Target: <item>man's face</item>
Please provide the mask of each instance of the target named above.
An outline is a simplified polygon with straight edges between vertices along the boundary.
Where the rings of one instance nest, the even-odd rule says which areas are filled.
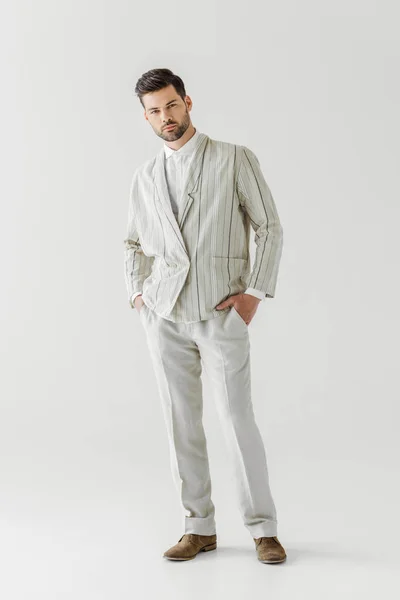
[[[155,92],[145,94],[142,99],[145,107],[145,118],[148,120],[154,131],[158,136],[167,142],[171,142],[179,139],[185,132],[191,123],[189,112],[192,106],[191,98],[186,95],[184,100],[178,95],[173,85],[168,86]],[[164,128],[171,124],[175,126],[170,129]]]

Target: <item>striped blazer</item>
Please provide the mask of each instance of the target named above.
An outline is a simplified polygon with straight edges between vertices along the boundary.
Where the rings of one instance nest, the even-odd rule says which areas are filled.
[[[124,242],[125,279],[129,300],[134,292],[141,291],[144,303],[159,315],[174,322],[192,322],[216,317],[221,313],[215,307],[229,296],[244,291],[248,286],[260,290],[268,297],[274,297],[283,243],[283,232],[273,197],[261,171],[260,164],[254,153],[247,147],[215,140],[200,132],[188,169],[179,203],[179,211],[177,219],[172,211],[164,167],[164,147],[154,157],[137,168],[133,174],[129,200],[127,236]],[[255,232],[256,250],[254,264],[250,267],[249,240],[251,229]]]

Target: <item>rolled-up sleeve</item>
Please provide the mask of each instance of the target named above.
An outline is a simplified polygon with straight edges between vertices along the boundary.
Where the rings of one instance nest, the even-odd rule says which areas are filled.
[[[133,299],[133,295],[137,293],[142,293],[143,285],[144,280],[150,275],[152,268],[154,257],[150,257],[145,254],[141,245],[135,222],[135,207],[140,200],[137,196],[137,186],[136,177],[134,176],[132,182],[130,192],[128,210],[128,216],[127,235],[124,241],[124,266],[125,280],[130,306],[134,309]]]
[[[261,170],[259,160],[249,148],[242,146],[242,157],[237,180],[237,191],[240,203],[249,217],[251,225],[255,233],[254,240],[257,246],[254,263],[247,284],[249,288],[253,288],[264,293],[266,297],[274,297],[279,267],[283,246],[283,231],[273,197]]]

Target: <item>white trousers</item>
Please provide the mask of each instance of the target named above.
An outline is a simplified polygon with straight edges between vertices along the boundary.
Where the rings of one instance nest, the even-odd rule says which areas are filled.
[[[265,449],[254,415],[251,396],[250,349],[248,326],[233,306],[222,310],[218,317],[192,323],[174,322],[161,317],[144,304],[139,312],[139,318],[145,330],[167,428],[169,443],[172,474],[185,512],[184,523],[185,533],[208,535],[216,534],[215,508],[211,498],[211,484],[206,439],[202,423],[203,405],[201,372],[203,368],[209,378],[230,457],[237,489],[240,511],[245,526],[253,537],[277,536],[276,510],[270,489]]]

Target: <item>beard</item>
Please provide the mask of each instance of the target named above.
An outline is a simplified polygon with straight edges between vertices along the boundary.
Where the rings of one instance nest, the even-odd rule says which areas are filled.
[[[181,123],[176,123],[174,122],[170,123],[175,125],[174,129],[170,131],[163,129],[159,132],[156,132],[159,137],[165,141],[170,142],[180,139],[185,132],[188,128],[190,124],[190,118],[187,110],[186,113]]]

